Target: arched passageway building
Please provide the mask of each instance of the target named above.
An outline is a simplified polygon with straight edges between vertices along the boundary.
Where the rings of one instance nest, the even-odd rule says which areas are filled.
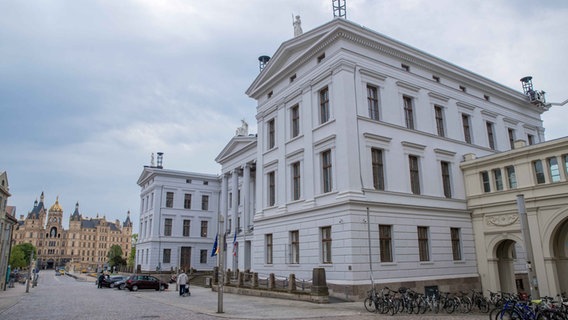
[[[476,252],[481,282],[484,290],[515,292],[530,292],[530,285],[541,296],[547,295],[552,296],[568,290],[568,239],[568,138],[563,138],[525,147],[523,142],[517,142],[513,150],[479,158],[468,154],[461,166],[465,178],[468,207],[471,211],[476,245]],[[524,199],[533,254],[533,262],[527,259],[526,241],[522,235],[517,196],[522,194]],[[529,280],[529,268],[533,270],[534,276]]]

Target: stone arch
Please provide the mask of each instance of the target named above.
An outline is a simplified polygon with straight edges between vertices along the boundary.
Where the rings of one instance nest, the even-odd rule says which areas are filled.
[[[500,242],[507,240],[510,240],[519,244],[524,247],[522,236],[520,230],[517,232],[510,232],[497,235],[491,237],[489,241],[487,242],[487,246],[488,250],[487,251],[490,255],[487,259],[498,259],[497,252],[497,248]]]
[[[545,260],[546,276],[549,290],[548,294],[551,295],[558,292],[564,292],[568,290],[568,279],[565,275],[568,271],[568,206],[556,212],[545,227],[542,236],[542,240],[543,252]],[[540,282],[545,279],[539,279]]]
[[[552,219],[548,222],[544,229],[543,235],[543,252],[545,255],[545,257],[555,257],[554,239],[562,225],[564,223],[568,220],[568,206],[558,211],[554,214]]]

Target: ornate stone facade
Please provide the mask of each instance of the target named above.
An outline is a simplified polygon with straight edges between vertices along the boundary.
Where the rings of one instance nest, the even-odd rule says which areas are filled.
[[[132,224],[129,211],[123,224],[118,220],[113,222],[107,221],[105,217],[85,218],[79,213],[79,204],[77,203],[75,209],[69,220],[69,229],[65,230],[62,225],[63,215],[63,210],[57,199],[53,205],[47,210],[44,204],[44,196],[42,192],[39,203],[36,199],[33,208],[26,217],[21,216],[13,236],[14,244],[31,243],[37,248],[38,255],[37,259],[39,268],[46,269],[64,265],[76,270],[93,271],[106,265],[108,252],[113,245],[120,245],[123,253],[123,258],[127,259],[131,249]]]

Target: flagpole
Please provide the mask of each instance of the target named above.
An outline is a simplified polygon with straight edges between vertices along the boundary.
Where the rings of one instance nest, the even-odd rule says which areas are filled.
[[[225,254],[224,246],[225,244],[225,232],[223,227],[224,219],[223,215],[219,215],[219,220],[218,218],[219,224],[218,223],[219,230],[219,234],[218,232],[219,237],[218,248],[219,253],[218,256],[218,262],[219,266],[218,270],[219,274],[218,279],[218,308],[217,313],[224,313],[223,309],[223,305],[224,277],[224,273],[223,258]]]

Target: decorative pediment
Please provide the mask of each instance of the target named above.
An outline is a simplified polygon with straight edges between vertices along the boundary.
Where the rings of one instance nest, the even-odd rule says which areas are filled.
[[[226,158],[227,159],[256,147],[257,138],[256,135],[249,135],[247,136],[234,136],[215,159],[216,163],[222,164]]]

